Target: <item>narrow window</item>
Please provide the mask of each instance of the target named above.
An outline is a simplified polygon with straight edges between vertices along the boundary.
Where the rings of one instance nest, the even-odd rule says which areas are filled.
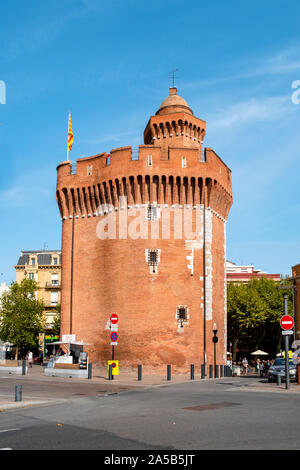
[[[88,166],[87,167],[87,176],[91,176],[92,174],[93,167],[94,166],[90,165]]]
[[[158,220],[159,218],[159,208],[157,206],[149,204],[147,207],[147,220]]]
[[[34,273],[30,273],[29,272],[28,277],[30,280],[34,280]]]
[[[182,156],[182,168],[187,168],[187,160],[185,156]]]
[[[58,274],[52,274],[51,277],[51,282],[52,286],[57,286],[59,283]]]
[[[161,250],[155,249],[147,249],[145,255],[146,253],[146,261],[148,265],[150,268],[150,274],[158,274],[158,265],[160,261],[160,256]]]
[[[177,307],[177,309],[176,318],[180,328],[182,328],[184,327],[184,323],[187,323],[188,319],[188,307],[186,306],[181,305]]]
[[[58,304],[58,292],[51,292],[51,306],[54,306]]]
[[[34,267],[35,264],[35,260],[36,262],[35,258],[32,258],[31,261],[31,263]]]
[[[152,155],[148,155],[148,167],[152,167],[153,166]]]

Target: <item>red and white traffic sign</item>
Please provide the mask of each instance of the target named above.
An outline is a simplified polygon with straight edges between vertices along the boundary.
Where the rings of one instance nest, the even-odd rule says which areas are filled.
[[[280,320],[280,325],[283,330],[291,330],[294,326],[294,318],[289,315],[284,315]]]
[[[112,324],[117,324],[119,319],[117,313],[116,315],[115,313],[111,315],[110,320]]]

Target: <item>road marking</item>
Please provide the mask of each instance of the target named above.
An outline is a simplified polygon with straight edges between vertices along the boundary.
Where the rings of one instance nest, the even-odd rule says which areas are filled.
[[[21,430],[21,428],[11,428],[13,429],[0,430],[0,433],[8,432],[17,431]]]

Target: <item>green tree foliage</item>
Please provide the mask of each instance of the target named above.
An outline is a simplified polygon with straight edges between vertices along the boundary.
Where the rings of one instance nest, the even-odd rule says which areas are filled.
[[[61,307],[59,303],[56,308],[56,312],[57,312],[53,320],[52,327],[53,333],[58,336],[60,335],[60,317]]]
[[[236,349],[240,348],[246,351],[252,352],[256,349],[262,349],[274,355],[279,351],[281,344],[281,336],[280,319],[284,312],[283,301],[283,292],[288,293],[288,312],[293,315],[292,295],[291,289],[283,290],[277,288],[278,284],[272,280],[265,278],[251,280],[248,284],[241,284],[229,283],[227,290],[227,305],[228,339],[232,342],[233,348],[233,360],[236,360]],[[284,280],[280,284],[287,284],[288,282]]]
[[[1,298],[0,327],[0,337],[3,341],[7,341],[17,346],[16,357],[17,357],[19,348],[23,346],[34,346],[36,343],[36,339],[39,334],[44,331],[45,324],[44,313],[44,306],[43,302],[35,299],[35,293],[38,289],[38,285],[35,281],[28,279],[23,279],[21,283],[12,283],[8,291],[3,294]]]

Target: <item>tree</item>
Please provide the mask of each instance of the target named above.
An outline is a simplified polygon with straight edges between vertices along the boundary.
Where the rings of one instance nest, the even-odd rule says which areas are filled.
[[[282,339],[279,320],[283,314],[283,296],[282,291],[277,288],[278,284],[272,280],[265,278],[259,279],[253,279],[247,284],[229,284],[227,290],[227,309],[228,331],[228,339],[233,343],[233,360],[236,360],[236,351],[238,347],[248,350],[261,349],[265,350],[271,354],[274,354],[279,351]],[[290,290],[286,290],[289,300],[289,311],[292,312],[292,298]],[[282,280],[280,284],[287,284],[287,281]]]
[[[28,279],[24,279],[19,283],[12,283],[8,291],[3,294],[1,298],[0,327],[0,337],[3,341],[7,341],[16,345],[16,360],[18,356],[19,348],[23,346],[34,346],[36,343],[36,339],[39,334],[44,331],[45,326],[44,311],[44,305],[42,301],[36,299],[35,296],[38,286],[35,281]]]
[[[61,307],[59,303],[56,308],[56,312],[57,312],[53,320],[52,327],[53,333],[58,336],[60,335],[60,317]]]

